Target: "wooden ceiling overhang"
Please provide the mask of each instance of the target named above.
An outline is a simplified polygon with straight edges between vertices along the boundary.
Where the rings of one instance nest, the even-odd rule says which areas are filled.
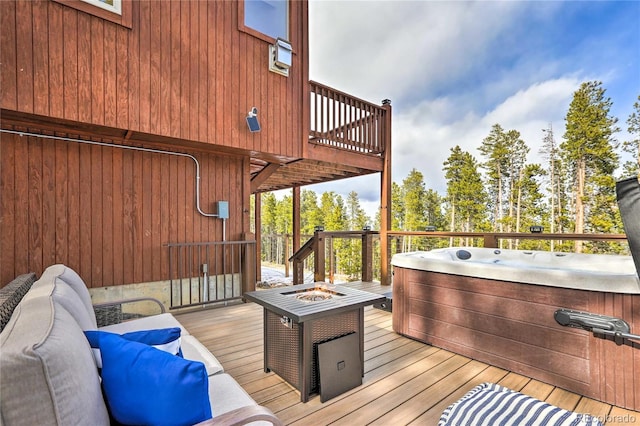
[[[381,172],[383,168],[383,159],[380,155],[366,154],[309,143],[305,158],[297,159],[283,159],[276,161],[255,156],[251,157],[251,193],[261,193],[333,181]]]
[[[365,153],[322,145],[310,140],[304,149],[303,158],[294,158],[256,152],[249,152],[250,161],[251,193],[260,193],[333,181],[382,172],[384,159],[381,154]],[[142,146],[161,149],[181,147],[209,152],[217,152],[228,155],[247,155],[247,151],[227,147],[213,146],[197,142],[166,137],[83,123],[71,122],[67,120],[22,113],[1,109],[2,128],[10,130],[33,131],[45,135],[56,135],[73,136],[118,144]]]

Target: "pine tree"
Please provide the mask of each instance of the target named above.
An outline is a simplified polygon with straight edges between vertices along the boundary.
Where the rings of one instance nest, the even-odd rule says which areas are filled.
[[[277,200],[275,194],[271,192],[260,195],[262,196],[261,211],[262,245],[262,259],[268,262],[272,262],[276,261],[277,253],[277,244],[275,236],[276,232],[276,210]]]
[[[550,123],[548,128],[543,130],[544,136],[540,152],[546,161],[549,172],[547,175],[547,190],[549,194],[549,201],[550,209],[549,224],[548,228],[551,233],[561,232],[559,221],[561,214],[560,210],[562,203],[560,196],[561,192],[560,188],[561,184],[560,173],[560,158],[556,141],[555,140],[552,126]],[[550,250],[554,252],[554,246],[555,242],[553,239],[550,244]]]
[[[481,229],[485,231],[486,209],[488,198],[483,185],[477,162],[473,156],[467,152],[463,151],[457,146],[451,149],[451,154],[444,163],[445,178],[447,179],[447,198],[449,210],[449,230],[469,232]],[[449,244],[453,244],[452,238]]]
[[[519,232],[520,228],[520,217],[522,212],[520,208],[522,195],[522,181],[524,178],[524,172],[526,163],[526,159],[529,149],[525,142],[521,139],[520,134],[517,130],[511,130],[506,133],[506,139],[508,150],[507,158],[508,158],[507,172],[508,184],[508,217],[506,221],[507,227],[507,232]],[[512,249],[512,240],[508,244]]]
[[[518,192],[520,193],[518,208],[520,212],[516,232],[522,232],[531,226],[544,224],[548,222],[548,214],[543,194],[541,189],[542,183],[547,174],[540,164],[527,164],[522,171],[522,178],[519,182]],[[516,242],[516,249],[535,249],[540,250],[549,248],[549,244],[541,240],[524,240]]]
[[[486,160],[481,166],[487,170],[487,177],[488,191],[492,201],[493,211],[492,218],[494,230],[504,232],[503,221],[504,216],[503,211],[505,196],[505,180],[508,176],[509,156],[509,147],[507,135],[503,129],[499,124],[494,124],[490,133],[482,142],[479,150]]]
[[[605,98],[605,90],[600,82],[584,82],[575,93],[565,119],[566,125],[564,140],[560,146],[566,164],[570,172],[574,190],[575,216],[575,233],[584,233],[589,223],[589,215],[592,209],[602,205],[594,195],[605,192],[611,184],[611,179],[606,179],[606,175],[612,175],[618,164],[618,157],[614,150],[616,148],[613,134],[619,130],[615,126],[617,119],[609,115],[612,104],[611,98]],[[575,252],[582,252],[582,241],[576,241]]]
[[[362,239],[350,239],[345,242],[345,247],[340,257],[343,261],[341,272],[347,275],[348,280],[356,280],[360,275],[362,264]],[[369,220],[364,210],[360,205],[358,195],[355,191],[351,191],[348,195],[346,203],[347,221],[347,226],[348,230],[362,230],[364,226],[368,224]]]
[[[397,182],[392,182],[392,190],[391,194],[392,202],[392,207],[391,230],[403,230],[405,225],[405,210],[403,190],[401,186]],[[378,230],[379,228],[379,217],[378,219]]]
[[[305,189],[301,191],[300,199],[301,197],[300,208],[301,234],[304,235],[313,235],[316,226],[323,226],[323,216],[318,204],[318,199],[315,191]]]
[[[631,135],[632,139],[623,143],[623,150],[634,155],[636,161],[625,163],[625,175],[637,175],[640,179],[640,96],[639,94],[638,99],[633,106],[634,111],[629,116],[626,122],[628,126],[628,133]]]

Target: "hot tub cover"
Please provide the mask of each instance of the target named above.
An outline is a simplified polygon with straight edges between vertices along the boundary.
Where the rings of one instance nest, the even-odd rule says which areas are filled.
[[[601,422],[595,417],[585,414],[581,414],[562,409],[534,398],[493,383],[484,383],[472,389],[459,400],[448,407],[442,414],[438,426],[496,426],[500,425],[511,426],[519,425],[572,426],[602,426]]]

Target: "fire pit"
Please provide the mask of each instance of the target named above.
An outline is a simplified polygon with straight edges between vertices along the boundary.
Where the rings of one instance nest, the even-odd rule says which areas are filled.
[[[283,293],[283,295],[291,296],[298,300],[306,302],[316,302],[328,300],[333,298],[334,296],[339,297],[345,296],[345,295],[336,291],[330,289],[326,287],[319,286],[315,286],[315,287]]]
[[[244,298],[264,306],[264,368],[266,372],[273,371],[301,392],[301,402],[307,402],[310,395],[319,392],[319,379],[317,353],[314,349],[319,343],[354,332],[358,337],[362,377],[364,373],[364,306],[385,301],[384,296],[341,286],[336,286],[320,283],[300,285],[284,288],[276,288],[245,293]]]

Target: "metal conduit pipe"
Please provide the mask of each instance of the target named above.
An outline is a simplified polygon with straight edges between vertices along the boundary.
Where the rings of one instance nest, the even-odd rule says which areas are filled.
[[[14,134],[21,136],[30,136],[72,142],[116,148],[170,155],[185,157],[192,159],[194,161],[196,168],[196,209],[202,216],[218,218],[218,214],[204,212],[201,208],[200,203],[200,168],[199,163],[195,157],[189,154],[167,151],[163,150],[114,144],[73,138],[49,135],[45,135],[36,133],[4,129],[0,129],[0,132]],[[223,240],[225,240],[224,236],[226,223],[223,223]]]

